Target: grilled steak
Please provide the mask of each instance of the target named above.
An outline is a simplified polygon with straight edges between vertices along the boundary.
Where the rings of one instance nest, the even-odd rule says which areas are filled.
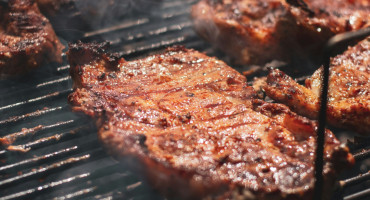
[[[160,189],[166,195],[182,199],[220,198],[245,199],[311,199],[314,179],[313,171],[316,123],[291,112],[285,105],[269,103],[254,98],[255,92],[251,87],[247,86],[245,77],[221,61],[207,56],[194,50],[189,50],[179,47],[168,48],[164,53],[129,62],[106,53],[103,45],[78,43],[71,45],[68,54],[75,91],[68,97],[74,111],[81,111],[94,118],[97,124],[99,138],[111,154],[117,157],[139,161],[133,168],[141,168],[155,187]],[[343,168],[353,164],[353,159],[347,148],[340,144],[333,134],[327,129],[325,148],[325,179],[326,191],[330,191],[335,175]]]
[[[364,134],[370,134],[370,42],[370,38],[367,38],[355,46],[350,48],[342,54],[335,57],[331,60],[330,69],[327,118],[330,124],[341,127],[346,127]],[[321,88],[322,68],[320,68],[310,78],[306,80],[306,87],[298,84],[288,76],[279,70],[272,70],[267,78],[267,84],[265,88],[267,95],[274,99],[287,105],[297,112],[312,119],[317,119],[319,110],[319,99]]]
[[[4,3],[0,4],[0,68],[0,76],[4,76],[17,74],[21,74],[35,68],[45,61],[61,62],[61,55],[63,46],[58,39],[48,20],[40,13],[36,4],[31,0],[9,0],[8,4]]]
[[[335,34],[347,31],[356,30],[370,25],[370,4],[368,0],[353,0],[349,1],[327,0],[313,0],[299,1],[306,6],[302,6],[295,0],[287,0],[290,4],[283,0],[267,0],[263,1],[251,0],[202,0],[192,8],[192,14],[195,30],[204,38],[234,58],[237,63],[242,64],[253,64],[262,65],[273,60],[279,60],[287,62],[318,61],[321,55],[321,50],[326,41]]]

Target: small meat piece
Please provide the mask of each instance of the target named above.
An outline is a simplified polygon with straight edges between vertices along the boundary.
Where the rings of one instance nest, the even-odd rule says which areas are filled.
[[[5,76],[18,74],[22,74],[37,67],[45,61],[54,62],[61,62],[61,56],[64,46],[61,44],[48,20],[40,13],[36,3],[31,0],[9,0],[7,4],[5,3],[0,3],[0,76]]]
[[[98,134],[101,141],[111,154],[119,158],[125,158],[132,162],[124,162],[147,175],[149,181],[165,195],[177,199],[201,199],[205,198],[234,199],[312,199],[314,176],[314,155],[316,136],[315,131],[317,124],[292,112],[285,105],[269,103],[256,99],[254,90],[246,84],[246,78],[221,61],[198,52],[180,47],[169,48],[166,52],[129,62],[106,53],[103,45],[78,43],[71,45],[68,54],[75,91],[68,97],[74,111],[81,111],[94,118],[98,128]],[[354,160],[348,149],[339,142],[331,132],[327,129],[325,148],[325,191],[330,191],[335,177],[342,168],[352,165]]]
[[[356,46],[350,48],[342,54],[332,58],[330,66],[330,72],[327,115],[328,122],[334,126],[349,128],[363,134],[370,134],[370,37],[358,43]],[[267,77],[267,85],[265,88],[267,95],[276,100],[285,104],[298,113],[313,119],[317,119],[319,111],[319,99],[321,88],[321,84],[323,69],[319,68],[310,78],[306,80],[306,87],[300,85],[293,80],[289,76],[278,70],[272,70]]]
[[[234,61],[239,64],[250,64],[263,65],[274,60],[278,60],[291,63],[300,62],[304,61],[314,63],[319,61],[321,54],[322,47],[329,38],[338,33],[355,30],[365,27],[370,25],[370,4],[368,0],[309,0],[297,2],[293,0],[289,0],[290,4],[283,0],[203,0],[193,6],[192,15],[195,29],[201,36],[236,60]]]

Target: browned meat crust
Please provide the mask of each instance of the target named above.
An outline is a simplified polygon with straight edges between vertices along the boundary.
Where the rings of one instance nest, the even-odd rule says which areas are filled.
[[[327,115],[329,123],[335,126],[349,128],[363,134],[370,134],[370,41],[369,37],[354,47],[350,48],[342,54],[332,59],[330,67],[329,94]],[[268,96],[287,105],[297,112],[312,119],[317,119],[319,110],[319,98],[321,87],[322,67],[314,73],[312,77],[306,80],[306,87],[300,85],[294,81],[289,76],[278,70],[272,70],[268,76],[265,90]]]
[[[203,37],[235,59],[238,64],[253,64],[262,65],[275,59],[289,62],[296,61],[312,61],[319,60],[322,47],[329,38],[335,34],[347,31],[356,30],[370,25],[370,4],[368,0],[306,0],[307,5],[314,12],[313,16],[308,12],[303,9],[289,5],[283,0],[266,0],[262,1],[254,0],[202,0],[192,8],[192,14],[195,30]]]
[[[74,91],[69,97],[69,101],[73,106],[73,111],[81,111],[93,117],[98,127],[99,138],[111,153],[117,157],[133,158],[141,163],[134,168],[142,168],[154,186],[160,189],[164,194],[181,199],[199,199],[208,197],[223,199],[312,199],[313,179],[313,168],[316,124],[311,121],[292,112],[285,105],[268,103],[254,98],[255,93],[251,87],[247,86],[245,77],[221,61],[207,56],[194,50],[189,50],[179,47],[170,48],[164,53],[133,61],[128,62],[105,53],[102,45],[78,43],[71,45],[68,53],[74,85]],[[326,191],[330,191],[334,178],[342,168],[353,164],[353,159],[347,148],[340,144],[333,134],[327,130],[325,149],[325,169]]]
[[[30,70],[35,68],[45,61],[54,62],[61,62],[61,55],[63,46],[58,39],[50,23],[40,12],[36,4],[31,0],[9,0],[8,4],[0,4],[0,76],[5,76],[9,75],[22,74]]]

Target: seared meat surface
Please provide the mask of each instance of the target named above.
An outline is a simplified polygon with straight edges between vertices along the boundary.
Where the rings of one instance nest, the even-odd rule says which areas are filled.
[[[0,76],[4,76],[18,74],[22,74],[38,66],[45,61],[54,62],[61,62],[61,55],[63,46],[58,39],[50,23],[40,12],[36,4],[31,0],[9,0],[7,5],[4,3],[0,4]]]
[[[287,62],[318,61],[321,55],[321,50],[326,41],[335,34],[347,31],[356,30],[370,25],[370,4],[368,0],[306,0],[307,7],[295,5],[293,0],[288,0],[293,4],[289,4],[284,0],[202,0],[192,8],[192,14],[195,30],[203,37],[235,59],[238,64],[253,64],[262,65],[273,60],[279,60]]]
[[[367,38],[355,46],[350,48],[342,54],[332,58],[330,66],[330,72],[327,116],[329,123],[335,126],[349,128],[364,134],[370,134],[370,38]],[[265,88],[267,95],[274,99],[287,105],[297,112],[312,119],[317,119],[319,110],[319,99],[321,88],[321,83],[323,70],[320,67],[310,78],[306,80],[306,87],[298,84],[288,76],[279,70],[272,70],[267,78],[267,85]]]
[[[166,195],[182,199],[199,199],[208,197],[224,199],[312,199],[314,175],[313,171],[316,123],[291,112],[285,105],[269,103],[256,99],[254,90],[246,84],[246,78],[221,61],[198,52],[180,47],[169,48],[166,52],[133,61],[126,61],[104,52],[104,45],[79,43],[71,45],[68,54],[75,91],[68,97],[74,111],[81,111],[94,118],[97,124],[99,138],[111,154],[117,157],[135,160],[140,164],[132,164],[136,169],[140,168],[147,176],[153,185]],[[327,129],[325,148],[325,191],[330,191],[335,177],[341,169],[353,164],[353,158],[346,148]]]

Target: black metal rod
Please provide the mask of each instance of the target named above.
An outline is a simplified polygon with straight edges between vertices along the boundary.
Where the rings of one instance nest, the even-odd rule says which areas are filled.
[[[323,166],[324,164],[323,159],[323,155],[325,139],[325,134],[326,118],[328,97],[329,83],[329,76],[330,58],[333,56],[334,50],[336,54],[342,53],[345,49],[347,49],[350,43],[363,39],[370,35],[370,26],[368,28],[353,32],[349,32],[336,35],[330,39],[324,49],[323,60],[323,76],[321,92],[320,98],[320,102],[319,123],[317,133],[316,159],[315,162],[315,183],[314,198],[312,199],[318,200],[322,200],[323,186]]]
[[[369,181],[370,179],[370,170],[369,172],[362,174],[358,174],[360,175],[344,180],[343,180],[339,182],[341,187],[345,188],[346,187],[352,186],[358,184],[362,182]]]
[[[28,99],[24,101],[14,103],[1,107],[0,106],[0,111],[8,109],[15,109],[15,107],[23,106],[25,105],[27,106],[32,103],[37,103],[41,101],[48,100],[49,102],[51,98],[60,97],[61,95],[65,95],[71,93],[73,89],[69,88],[68,89],[54,92],[49,92],[51,93],[41,96],[39,96],[35,98]]]
[[[6,125],[17,122],[27,119],[33,118],[41,116],[45,116],[47,113],[51,113],[53,112],[66,110],[70,109],[69,106],[57,106],[57,107],[40,110],[39,110],[29,113],[21,115],[9,117],[10,118],[0,121],[0,125]]]
[[[365,159],[370,158],[370,149],[366,149],[361,152],[357,153],[353,155],[356,161],[364,160]]]
[[[366,199],[366,197],[369,197],[370,193],[370,189],[365,189],[367,190],[364,190],[360,192],[350,195],[347,196],[342,199],[346,200],[351,200],[362,199]]]
[[[323,183],[323,156],[325,137],[326,116],[327,106],[328,86],[329,78],[329,74],[330,56],[327,54],[330,52],[325,52],[324,57],[324,63],[323,76],[321,94],[320,111],[318,121],[319,119],[319,124],[317,132],[317,144],[316,149],[315,172],[315,187],[314,198],[312,199],[320,200],[322,199]]]

